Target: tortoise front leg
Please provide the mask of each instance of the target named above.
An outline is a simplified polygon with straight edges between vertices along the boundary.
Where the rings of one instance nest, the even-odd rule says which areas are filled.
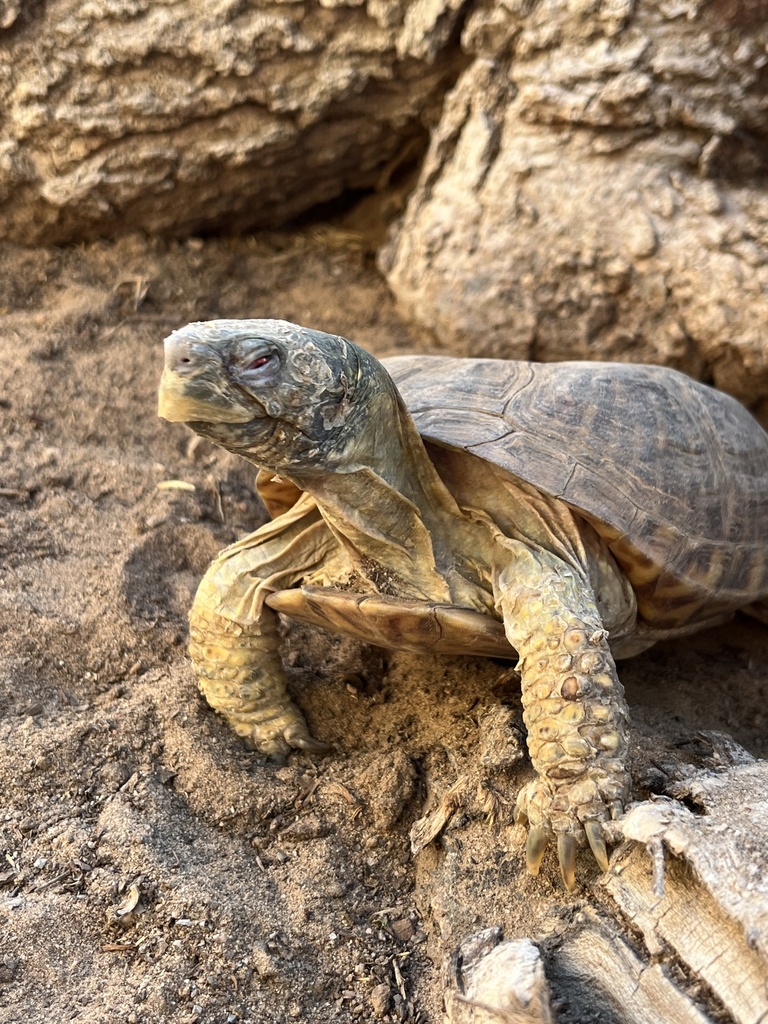
[[[628,710],[590,584],[570,566],[547,551],[535,551],[514,542],[509,550],[511,557],[496,579],[497,610],[502,614],[508,639],[519,653],[524,720],[528,733],[528,748],[538,777],[519,793],[516,820],[530,823],[527,850],[527,869],[536,876],[549,840],[555,834],[562,877],[569,890],[575,883],[575,851],[585,835],[600,867],[605,871],[608,861],[601,823],[621,812],[630,788],[626,767]]]
[[[226,719],[231,728],[252,747],[271,756],[282,757],[295,747],[320,752],[329,748],[312,737],[302,713],[288,695],[285,672],[279,654],[279,639],[276,613],[265,607],[253,627],[247,628],[211,611],[211,595],[218,595],[207,576],[199,588],[197,598],[190,613],[190,654],[197,676],[200,689],[209,704]]]
[[[302,714],[288,694],[286,674],[279,655],[278,615],[263,603],[274,590],[292,586],[310,568],[323,558],[334,543],[313,502],[306,510],[298,506],[255,533],[221,552],[202,580],[190,613],[190,653],[201,691],[208,702],[249,745],[266,754],[282,758],[294,747],[321,752],[329,748],[312,737]]]

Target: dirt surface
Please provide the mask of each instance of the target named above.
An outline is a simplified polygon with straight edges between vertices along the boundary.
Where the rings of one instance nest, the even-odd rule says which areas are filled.
[[[135,238],[70,251],[0,249],[4,309],[0,326],[2,478],[0,482],[0,786],[0,1021],[38,1024],[63,1021],[104,1022],[441,1021],[444,964],[459,941],[482,926],[501,925],[508,937],[542,934],[587,903],[613,913],[594,864],[580,854],[580,890],[563,892],[550,854],[538,880],[521,873],[524,832],[509,823],[510,802],[531,773],[524,756],[516,681],[499,662],[385,654],[296,627],[288,631],[285,650],[295,692],[315,735],[334,744],[334,753],[318,759],[296,754],[281,768],[247,752],[198,696],[186,654],[186,612],[198,581],[215,550],[262,522],[249,467],[155,417],[163,335],[192,319],[274,315],[350,336],[380,355],[414,347],[362,245],[335,230],[288,236],[162,244]],[[712,746],[697,730],[725,730],[756,755],[765,756],[768,631],[745,619],[689,641],[664,644],[625,665],[622,672],[634,718],[632,764],[637,796],[662,791],[680,764],[711,762]],[[463,775],[470,798],[439,839],[413,858],[408,830]],[[557,991],[559,1020],[585,1020],[584,1010]]]

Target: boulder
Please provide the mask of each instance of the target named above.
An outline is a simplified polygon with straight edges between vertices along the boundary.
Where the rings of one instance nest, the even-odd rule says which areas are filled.
[[[456,80],[458,48],[452,38],[461,0],[318,0],[310,3],[227,0],[52,0],[45,4],[0,3],[0,235],[19,243],[57,244],[140,231],[178,236],[276,226],[347,191],[385,184],[400,163],[414,160],[427,146],[427,126],[438,110],[448,81]]]
[[[544,359],[605,359],[663,363],[688,371],[753,404],[768,395],[768,192],[765,174],[768,141],[768,5],[764,1],[715,3],[687,0],[487,0],[475,8],[464,26],[461,43],[471,61],[450,94],[405,215],[380,259],[403,313],[433,334],[473,355]]]

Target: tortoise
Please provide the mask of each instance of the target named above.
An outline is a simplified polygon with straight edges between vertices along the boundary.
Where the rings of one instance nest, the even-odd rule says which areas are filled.
[[[548,843],[554,836],[565,886],[575,886],[575,851],[586,839],[601,869],[608,863],[603,824],[621,812],[628,797],[628,711],[614,660],[635,654],[662,638],[680,636],[727,620],[735,611],[768,598],[768,435],[736,400],[667,367],[601,362],[536,363],[441,356],[401,356],[380,361],[347,339],[278,320],[244,319],[192,323],[167,337],[158,412],[258,466],[257,489],[273,520],[221,552],[202,580],[190,614],[190,652],[202,693],[237,733],[264,754],[283,756],[292,749],[323,750],[289,696],[279,652],[278,612],[390,648],[517,658],[529,752],[536,775],[516,799],[516,820],[528,823],[527,870],[537,875]]]

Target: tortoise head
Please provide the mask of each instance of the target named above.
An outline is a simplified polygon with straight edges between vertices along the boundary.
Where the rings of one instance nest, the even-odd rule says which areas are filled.
[[[324,472],[351,456],[361,437],[363,421],[399,398],[386,370],[371,356],[348,340],[279,320],[257,319],[249,320],[218,320],[194,323],[172,333],[165,341],[165,365],[160,385],[158,415],[172,422],[185,422],[199,434],[260,465],[284,473]]]

